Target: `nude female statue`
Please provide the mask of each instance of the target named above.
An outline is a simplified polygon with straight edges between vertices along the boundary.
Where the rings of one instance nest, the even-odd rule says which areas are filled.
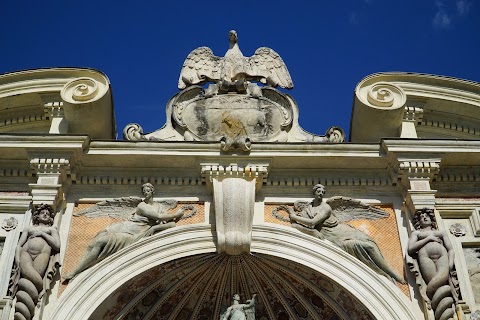
[[[427,304],[432,306],[437,319],[448,319],[453,316],[454,311],[451,307],[454,302],[451,285],[449,283],[450,274],[454,268],[454,249],[446,233],[438,230],[433,209],[424,209],[416,211],[413,218],[413,223],[416,230],[411,233],[408,245],[408,254],[417,260],[419,272],[427,288],[420,288],[425,291]]]
[[[326,202],[322,200],[325,193],[325,187],[319,183],[313,187],[314,200],[304,207],[302,211],[298,214],[289,209],[289,216],[293,227],[303,232],[321,239],[326,239],[332,242],[347,252],[356,257],[377,272],[401,283],[406,283],[403,277],[399,275],[389,266],[377,245],[373,239],[365,233],[345,223],[341,223],[333,213],[331,206]]]
[[[256,294],[254,294],[251,300],[247,300],[247,303],[243,304],[239,304],[240,298],[239,294],[234,294],[233,299],[233,304],[229,307],[228,307],[226,312],[221,318],[221,320],[255,320],[255,313],[254,308],[256,301]]]
[[[51,207],[42,203],[34,211],[32,215],[33,226],[25,228],[20,237],[15,254],[15,264],[19,270],[14,271],[13,283],[17,285],[16,300],[14,320],[30,320],[33,316],[37,302],[41,299],[48,287],[50,281],[58,266],[58,254],[60,250],[60,238],[57,229],[53,225],[55,215]]]
[[[171,214],[164,212],[164,208],[160,203],[154,202],[153,197],[155,191],[153,185],[149,183],[145,183],[142,187],[142,191],[145,197],[137,206],[133,215],[127,220],[109,225],[95,236],[90,243],[78,266],[64,277],[65,284],[71,279],[81,272],[89,268],[107,257],[144,237],[152,235],[156,233],[176,226],[176,222],[182,217],[185,211],[190,208],[184,206],[175,213]]]

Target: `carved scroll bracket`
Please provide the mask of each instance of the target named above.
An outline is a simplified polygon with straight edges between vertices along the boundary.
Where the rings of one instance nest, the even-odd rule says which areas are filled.
[[[50,205],[55,210],[64,198],[64,194],[75,179],[80,165],[79,161],[77,161],[78,155],[74,154],[64,155],[48,155],[38,156],[31,153],[30,162],[30,167],[32,171],[37,177],[37,182],[29,185],[31,191],[33,204],[36,205],[43,203]]]
[[[412,212],[422,208],[434,208],[436,190],[431,190],[431,184],[439,174],[441,158],[439,157],[430,157],[423,159],[412,159],[400,157],[400,158],[391,159],[389,166],[389,170],[392,181],[398,181],[405,193],[405,202],[406,204]]]
[[[231,164],[225,166],[217,164],[202,164],[202,175],[213,190],[213,195],[215,207],[215,227],[217,235],[217,247],[218,253],[226,253],[232,255],[237,255],[250,252],[251,238],[254,212],[255,198],[255,192],[260,187],[267,176],[268,172],[268,164],[245,165]]]

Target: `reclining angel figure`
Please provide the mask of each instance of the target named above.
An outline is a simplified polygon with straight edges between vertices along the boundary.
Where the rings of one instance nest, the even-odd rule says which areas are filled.
[[[289,212],[289,217],[293,227],[305,233],[321,239],[327,239],[363,262],[376,272],[401,283],[406,283],[403,277],[397,274],[389,265],[386,261],[376,243],[370,236],[359,230],[343,222],[352,220],[367,219],[375,220],[388,217],[388,213],[380,209],[368,205],[357,200],[346,197],[333,197],[326,201],[322,201],[325,193],[325,186],[318,184],[313,187],[314,200],[310,202],[304,201],[296,201],[294,204],[295,211],[286,206],[281,206],[277,209],[282,209]]]
[[[156,202],[152,199],[155,192],[153,185],[149,183],[145,183],[142,187],[142,191],[145,197],[143,200],[138,197],[127,197],[104,201],[75,214],[75,216],[98,217],[107,216],[124,220],[108,226],[97,234],[91,241],[87,248],[85,253],[77,267],[64,277],[64,282],[67,283],[78,274],[94,265],[113,254],[133,243],[143,238],[176,226],[177,221],[188,218],[196,213],[196,208],[192,205],[184,205],[176,213],[167,213],[167,210],[177,207],[177,201],[170,199],[159,202]],[[190,211],[188,215],[184,215],[187,210]]]

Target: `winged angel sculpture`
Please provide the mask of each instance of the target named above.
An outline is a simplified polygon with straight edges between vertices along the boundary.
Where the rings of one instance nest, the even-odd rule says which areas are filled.
[[[145,197],[143,200],[138,197],[127,197],[104,201],[75,214],[76,216],[97,217],[104,217],[106,216],[123,220],[108,226],[97,234],[91,241],[87,248],[85,253],[78,266],[64,277],[64,282],[67,282],[78,274],[87,269],[111,255],[133,243],[143,238],[176,226],[177,221],[191,217],[196,213],[196,208],[192,205],[184,205],[176,213],[167,213],[167,210],[177,208],[177,201],[172,199],[157,202],[153,201],[153,196],[155,192],[153,185],[149,183],[145,183],[142,187],[142,191]],[[186,215],[184,215],[186,211],[191,211]]]
[[[344,222],[352,220],[369,219],[374,220],[388,217],[388,213],[380,209],[368,205],[357,200],[346,197],[333,197],[326,201],[322,201],[325,193],[325,186],[318,184],[313,187],[314,200],[310,202],[304,201],[296,201],[294,204],[294,210],[287,206],[278,206],[274,212],[275,216],[280,209],[289,212],[289,220],[293,227],[305,233],[321,239],[327,239],[366,264],[376,272],[401,283],[406,283],[403,277],[397,274],[387,263],[376,243],[370,236]],[[282,219],[279,215],[277,218]]]
[[[274,87],[278,86],[289,89],[293,88],[293,83],[287,68],[281,57],[272,49],[265,47],[258,48],[253,56],[248,58],[244,57],[238,46],[238,39],[236,31],[232,30],[229,33],[229,48],[223,58],[215,56],[210,48],[206,47],[200,47],[192,51],[187,57],[183,65],[179,79],[178,88],[183,89],[188,86],[197,84],[201,85],[207,82],[217,82],[216,89],[228,91],[229,88],[234,87],[238,91],[246,87],[248,81],[257,81]]]

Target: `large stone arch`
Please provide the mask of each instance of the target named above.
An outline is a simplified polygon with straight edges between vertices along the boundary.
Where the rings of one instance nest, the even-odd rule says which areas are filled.
[[[393,283],[378,275],[358,260],[328,242],[319,240],[287,227],[268,225],[253,226],[251,251],[253,255],[267,255],[303,266],[315,271],[321,276],[332,280],[362,304],[371,316],[376,319],[403,320],[416,319],[411,310],[411,303]],[[216,252],[215,241],[210,225],[192,225],[172,229],[138,242],[110,257],[78,276],[66,289],[55,308],[51,312],[51,319],[87,319],[97,312],[102,303],[111,297],[114,292],[127,282],[163,264],[194,255],[211,254]]]

